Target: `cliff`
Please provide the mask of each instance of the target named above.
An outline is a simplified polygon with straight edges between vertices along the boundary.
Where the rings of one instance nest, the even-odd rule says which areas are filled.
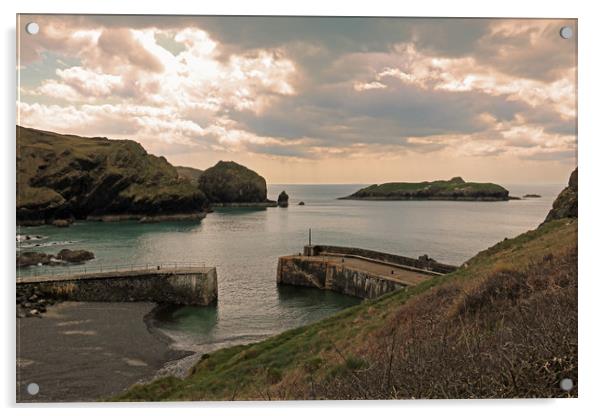
[[[549,212],[544,222],[548,222],[556,219],[567,218],[576,218],[578,215],[578,170],[576,167],[570,176],[568,185],[558,196],[554,202],[552,208]]]
[[[386,183],[379,185],[373,185],[363,188],[351,195],[340,199],[373,200],[451,200],[474,201],[501,201],[509,199],[509,192],[503,187],[499,185],[491,183],[484,183],[466,182],[460,177],[456,177],[449,180],[441,180],[430,182],[420,182],[416,183],[404,182],[398,182]]]
[[[214,166],[204,171],[200,176],[198,180],[199,189],[203,192],[211,203],[226,204],[235,203],[262,203],[269,202],[267,198],[267,188],[265,179],[254,171],[232,161],[220,161]]]
[[[65,135],[17,126],[17,221],[22,224],[48,222],[56,218],[73,218],[82,219],[106,215],[147,216],[192,213],[197,213],[207,207],[207,200],[203,193],[187,179],[180,178],[177,171],[165,158],[148,154],[139,143],[129,140],[110,140],[106,138]]]

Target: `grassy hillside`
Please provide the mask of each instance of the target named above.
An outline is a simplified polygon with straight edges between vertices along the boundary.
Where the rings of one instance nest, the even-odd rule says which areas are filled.
[[[361,189],[353,194],[342,199],[404,200],[413,199],[469,200],[506,200],[509,198],[508,191],[500,185],[489,183],[485,183],[465,182],[461,177],[456,177],[449,180],[441,180],[430,182],[419,182],[415,183],[405,182],[398,182],[386,183],[379,185],[374,185]]]
[[[64,135],[17,126],[17,219],[22,222],[33,221],[46,221],[56,218],[74,217],[85,218],[89,215],[118,214],[165,214],[201,211],[206,204],[206,197],[188,180],[179,178],[176,168],[169,164],[165,158],[148,154],[139,143],[128,140],[112,140],[96,137],[92,138]]]
[[[198,169],[190,167],[179,166],[175,166],[177,172],[180,178],[183,178],[188,180],[192,183],[196,185],[200,176],[203,172],[203,170]]]
[[[165,378],[146,385],[135,386],[116,400],[150,401],[158,400],[334,399],[451,398],[490,397],[558,397],[577,396],[577,386],[569,393],[559,389],[560,379],[569,377],[577,384],[577,219],[567,218],[547,222],[537,229],[503,241],[475,256],[455,273],[433,279],[408,290],[395,292],[380,299],[365,302],[317,323],[288,331],[259,343],[223,349],[205,356],[185,379]]]

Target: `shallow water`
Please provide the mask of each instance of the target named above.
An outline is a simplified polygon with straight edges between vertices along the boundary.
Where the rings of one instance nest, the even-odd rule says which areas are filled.
[[[506,185],[512,195],[539,193],[543,198],[497,202],[409,201],[364,201],[336,200],[359,189],[362,185],[270,185],[269,197],[274,200],[282,189],[291,196],[289,208],[247,209],[218,209],[199,223],[175,223],[139,224],[134,222],[112,223],[79,222],[68,228],[45,226],[21,228],[20,234],[43,236],[40,240],[20,241],[21,248],[55,253],[64,248],[82,248],[93,251],[97,257],[86,266],[124,264],[155,264],[163,262],[183,261],[202,262],[217,267],[219,292],[217,306],[173,308],[158,315],[158,326],[175,340],[177,346],[189,350],[204,351],[218,347],[255,341],[285,330],[320,319],[359,302],[354,298],[316,289],[281,287],[276,286],[276,269],[278,256],[300,252],[308,239],[308,228],[312,229],[313,243],[354,246],[416,257],[425,253],[443,263],[460,264],[478,252],[505,238],[517,235],[541,224],[563,184],[530,186]],[[37,267],[20,273],[46,272],[49,268]],[[306,206],[296,205],[302,200]]]

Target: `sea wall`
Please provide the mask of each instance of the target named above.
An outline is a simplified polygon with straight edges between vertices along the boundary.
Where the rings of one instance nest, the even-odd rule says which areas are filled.
[[[418,259],[392,254],[359,248],[324,245],[312,245],[304,247],[304,256],[317,256],[329,254],[341,256],[348,256],[364,258],[403,266],[407,266],[442,274],[450,273],[456,270],[456,266],[444,264],[424,256]]]
[[[55,277],[43,279],[17,280],[17,294],[21,290],[25,291],[33,288],[47,297],[64,300],[116,302],[141,301],[187,305],[208,305],[214,303],[217,298],[217,273],[215,268],[195,269],[174,271],[164,270],[150,271],[146,270],[109,273],[100,273],[91,275]]]
[[[366,272],[348,268],[342,265],[325,262],[318,257],[306,257],[291,256],[278,258],[277,283],[318,288],[335,291],[340,293],[365,299],[373,299],[393,291],[404,288],[405,284]]]

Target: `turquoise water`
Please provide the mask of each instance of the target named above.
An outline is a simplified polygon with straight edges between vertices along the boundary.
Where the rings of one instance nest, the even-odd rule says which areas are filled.
[[[219,209],[209,215],[200,223],[175,223],[141,224],[133,222],[111,223],[78,222],[68,228],[45,226],[21,228],[20,234],[43,236],[40,240],[22,241],[21,249],[55,253],[64,248],[83,248],[94,252],[97,257],[86,266],[134,263],[139,264],[181,261],[203,262],[217,267],[219,292],[217,306],[204,308],[188,307],[167,309],[160,314],[158,326],[184,348],[200,351],[226,345],[256,341],[284,330],[318,320],[359,302],[354,298],[315,289],[276,286],[276,269],[278,256],[300,252],[308,237],[308,228],[312,228],[313,243],[355,246],[416,257],[425,253],[441,262],[460,264],[478,252],[505,238],[517,235],[541,224],[563,184],[528,186],[506,185],[512,195],[539,193],[543,198],[498,202],[407,201],[352,201],[335,199],[352,193],[363,185],[270,185],[269,197],[274,200],[282,189],[291,196],[289,208],[247,209]],[[45,272],[45,268],[37,267],[20,273]],[[296,205],[302,200],[306,206]]]

